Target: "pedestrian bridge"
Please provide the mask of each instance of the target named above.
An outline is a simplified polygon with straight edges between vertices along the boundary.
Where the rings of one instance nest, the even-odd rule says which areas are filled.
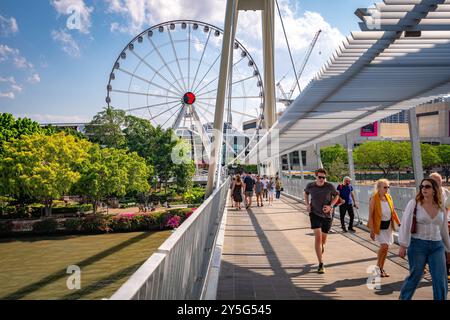
[[[326,273],[322,275],[317,274],[317,263],[314,248],[314,238],[305,209],[291,183],[287,183],[281,201],[275,201],[274,206],[254,207],[248,210],[236,211],[227,204],[229,185],[227,181],[203,204],[201,208],[174,233],[110,299],[151,299],[185,299],[189,300],[204,299],[257,300],[274,299],[356,299],[398,299],[401,286],[408,273],[407,261],[397,256],[398,245],[391,246],[385,267],[392,277],[375,279],[371,271],[376,262],[377,244],[371,240],[363,225],[358,227],[356,233],[341,233],[340,222],[336,219],[327,244],[324,258]],[[415,299],[433,299],[430,277],[426,275],[416,292]]]

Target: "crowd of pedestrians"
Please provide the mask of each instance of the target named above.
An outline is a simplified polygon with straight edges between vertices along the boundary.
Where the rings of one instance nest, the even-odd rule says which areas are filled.
[[[257,207],[263,207],[266,201],[268,206],[273,206],[274,196],[276,194],[276,199],[280,199],[282,188],[281,179],[277,177],[262,176],[249,173],[243,173],[241,177],[240,173],[233,176],[230,186],[230,192],[232,203],[232,207],[236,208],[237,211],[242,210],[242,203],[245,203],[245,207],[247,210],[252,207],[253,197],[256,196],[256,203]]]
[[[403,258],[408,258],[409,274],[404,281],[400,294],[400,299],[405,300],[411,299],[428,265],[432,281],[434,300],[447,300],[448,283],[450,276],[450,192],[447,188],[443,187],[442,178],[438,173],[432,173],[429,178],[423,179],[415,198],[410,200],[401,218],[397,214],[394,200],[390,194],[390,182],[386,179],[381,179],[376,182],[368,206],[369,215],[367,224],[370,234],[370,238],[378,244],[377,261],[377,267],[380,277],[389,277],[390,275],[385,269],[385,264],[389,251],[389,247],[394,244],[394,232],[398,232],[399,256]],[[327,182],[327,171],[319,168],[315,173],[315,180],[307,185],[304,190],[304,199],[309,216],[311,228],[314,233],[314,246],[318,262],[318,274],[325,274],[324,261],[324,256],[328,235],[331,229],[335,211],[338,206],[341,226],[343,232],[357,232],[354,228],[355,212],[359,207],[351,181],[351,177],[345,177],[342,183],[335,188],[333,184]],[[246,174],[234,176],[230,187],[233,204],[236,210],[241,210],[243,201],[247,210],[252,207],[252,199],[255,194],[257,207],[263,207],[265,202],[272,207],[274,199],[280,199],[282,188],[281,180],[278,176],[274,177]],[[345,220],[347,213],[349,217],[348,229]]]

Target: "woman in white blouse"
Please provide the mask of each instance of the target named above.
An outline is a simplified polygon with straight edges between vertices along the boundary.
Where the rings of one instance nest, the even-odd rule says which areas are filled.
[[[399,235],[399,256],[404,258],[407,253],[410,270],[410,274],[405,280],[400,293],[400,299],[405,300],[411,299],[421,279],[425,265],[428,263],[432,279],[433,291],[434,300],[446,300],[448,288],[446,270],[445,251],[450,252],[450,243],[448,231],[448,219],[443,206],[441,193],[437,184],[433,179],[428,178],[421,181],[420,190],[415,199],[409,202],[403,215]]]

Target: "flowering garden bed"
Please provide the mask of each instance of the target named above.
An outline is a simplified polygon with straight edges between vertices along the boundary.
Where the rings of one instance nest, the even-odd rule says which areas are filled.
[[[149,213],[128,213],[115,215],[93,214],[82,217],[74,218],[50,218],[41,220],[27,221],[14,221],[0,222],[0,236],[5,236],[28,235],[32,234],[39,235],[53,235],[61,234],[65,235],[72,234],[95,234],[121,232],[131,232],[142,231],[176,229],[197,209],[189,208],[187,209],[175,209],[164,211],[160,211]]]

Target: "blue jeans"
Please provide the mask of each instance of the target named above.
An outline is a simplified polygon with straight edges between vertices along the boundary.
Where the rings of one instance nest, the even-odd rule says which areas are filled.
[[[448,289],[446,267],[445,252],[445,248],[442,241],[431,241],[412,238],[407,252],[410,272],[410,274],[406,279],[401,289],[400,296],[400,300],[411,300],[412,297],[423,275],[425,265],[428,263],[432,279],[433,293],[434,300],[447,300],[447,295]]]
[[[281,191],[276,191],[276,199],[280,199]]]

